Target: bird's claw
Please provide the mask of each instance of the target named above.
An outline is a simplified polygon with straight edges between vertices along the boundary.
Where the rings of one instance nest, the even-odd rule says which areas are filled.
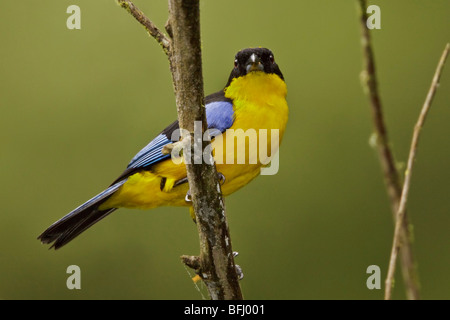
[[[238,280],[242,280],[244,276],[242,269],[239,265],[235,264],[235,268],[238,278]],[[237,252],[233,252],[233,258],[237,257],[240,254]]]
[[[226,179],[224,175],[220,172],[216,173],[218,174],[218,177],[220,185],[223,185],[225,183]]]
[[[188,202],[192,202],[192,198],[190,193],[190,189],[188,189],[188,190],[185,197],[185,201]]]
[[[239,265],[235,264],[235,268],[238,278],[238,280],[242,280],[244,276],[242,269]]]

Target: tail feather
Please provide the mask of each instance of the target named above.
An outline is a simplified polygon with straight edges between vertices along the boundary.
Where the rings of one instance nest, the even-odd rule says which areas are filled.
[[[99,206],[104,202],[122,186],[126,182],[124,180],[114,184],[104,191],[77,208],[59,220],[54,223],[43,232],[38,238],[43,244],[53,244],[50,248],[58,249],[72,240],[84,231],[117,209],[118,208],[112,208],[104,210],[98,210]]]
[[[110,214],[112,212],[116,210],[116,208],[108,209],[110,210],[100,211],[95,208],[90,208],[72,217],[71,219],[70,219],[60,223],[57,222],[51,226],[38,237],[42,243],[47,244],[53,243],[50,248],[58,249],[72,240],[84,231],[94,224]]]

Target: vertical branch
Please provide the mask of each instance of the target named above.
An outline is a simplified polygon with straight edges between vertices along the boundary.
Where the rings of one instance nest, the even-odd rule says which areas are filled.
[[[361,78],[364,89],[369,99],[376,138],[376,146],[384,177],[385,183],[391,206],[392,213],[395,221],[396,214],[399,206],[402,190],[401,184],[392,151],[390,147],[386,126],[384,120],[381,101],[378,90],[375,64],[371,41],[371,36],[366,24],[368,18],[366,10],[367,6],[366,0],[358,0],[359,4],[359,16],[361,28],[361,40],[363,52],[364,64],[364,68],[361,74]],[[415,261],[412,249],[412,237],[407,214],[405,213],[400,232],[402,247],[400,252],[403,277],[406,289],[407,297],[414,300],[419,299],[419,284]]]
[[[118,0],[119,4],[123,7],[139,22],[145,27],[149,35],[153,37],[162,47],[168,57],[174,86],[179,122],[183,141],[192,141],[190,155],[186,157],[187,176],[200,239],[200,256],[182,256],[183,263],[195,269],[204,282],[212,300],[233,299],[243,299],[239,284],[225,212],[225,207],[215,166],[211,154],[206,155],[210,163],[203,161],[203,152],[210,142],[202,140],[203,132],[207,126],[204,101],[201,53],[199,0],[169,0],[169,17],[166,28],[172,40],[166,37],[130,0]],[[194,134],[196,128],[195,123],[200,123],[201,134],[199,138]]]
[[[196,164],[194,146],[197,141],[191,147],[192,153],[187,165],[187,174],[200,240],[200,252],[198,273],[206,285],[212,299],[242,299],[238,278],[235,267],[230,238],[218,176],[214,164],[210,165],[204,161],[200,164]],[[174,66],[174,78],[180,128],[190,131],[191,141],[194,141],[194,121],[199,121],[202,125],[202,135],[207,125],[204,104],[201,56],[200,27],[199,0],[169,0],[169,21],[170,29],[173,34],[173,43],[172,66]],[[202,141],[203,145],[202,150],[210,143]]]
[[[440,59],[424,104],[414,129],[405,176],[400,203],[398,210],[390,259],[388,273],[385,284],[385,299],[390,300],[392,295],[393,283],[397,256],[401,245],[400,240],[401,228],[406,211],[406,205],[409,193],[413,166],[416,155],[420,133],[429,110],[430,110],[432,101],[439,84],[440,76],[450,49],[450,44],[447,44]]]

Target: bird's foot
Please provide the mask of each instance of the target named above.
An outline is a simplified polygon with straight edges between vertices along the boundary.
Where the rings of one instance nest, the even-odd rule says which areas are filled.
[[[225,183],[226,179],[224,175],[220,172],[217,172],[220,185],[223,185]]]
[[[188,190],[185,197],[185,201],[188,202],[192,202],[192,198],[191,196],[190,189],[188,189]]]
[[[238,278],[238,280],[242,280],[244,276],[242,269],[239,265],[235,264],[235,268]],[[239,253],[237,252],[233,252],[233,256],[234,258],[238,256]]]

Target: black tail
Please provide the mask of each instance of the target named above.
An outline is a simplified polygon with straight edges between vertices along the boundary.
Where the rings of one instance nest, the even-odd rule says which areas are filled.
[[[104,191],[77,208],[59,220],[54,223],[41,234],[38,238],[42,243],[49,244],[54,243],[49,249],[53,248],[57,249],[65,245],[94,224],[104,218],[117,209],[118,208],[112,208],[104,210],[99,210],[98,207],[110,197],[115,192],[122,186],[125,181],[124,180],[114,184]]]
[[[107,216],[112,212],[116,210],[116,207],[108,210],[100,211],[96,209],[89,208],[63,221],[61,220],[57,221],[41,234],[38,238],[43,244],[53,244],[49,249],[53,248],[57,249],[65,245],[91,226],[102,219]]]

